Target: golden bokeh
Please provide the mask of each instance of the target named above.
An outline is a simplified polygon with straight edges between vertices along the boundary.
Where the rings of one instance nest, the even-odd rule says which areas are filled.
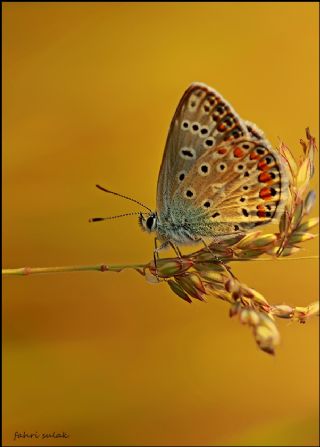
[[[297,156],[307,125],[318,140],[318,63],[318,6],[316,2],[191,3],[3,3],[3,266],[9,267],[112,263],[146,262],[152,258],[153,238],[141,232],[134,217],[90,225],[87,218],[140,210],[135,204],[105,194],[95,188],[96,183],[131,196],[154,208],[157,177],[169,123],[182,93],[192,81],[202,81],[222,92],[242,117],[256,122],[275,146],[281,137]],[[189,305],[176,297],[165,284],[151,285],[131,270],[118,274],[94,272],[7,278],[3,280],[3,392],[3,441],[5,445],[44,445],[43,441],[22,439],[13,441],[15,432],[67,432],[70,438],[47,441],[49,445],[318,445],[318,319],[302,325],[278,321],[282,339],[275,358],[258,350],[248,328],[229,318],[227,304],[213,299]],[[304,306],[318,298],[317,263],[314,259],[278,262],[234,263],[233,269],[242,281],[262,292],[270,302]],[[304,256],[317,254],[317,242],[306,242]],[[318,173],[312,183],[317,189]],[[316,207],[311,216],[319,215]]]

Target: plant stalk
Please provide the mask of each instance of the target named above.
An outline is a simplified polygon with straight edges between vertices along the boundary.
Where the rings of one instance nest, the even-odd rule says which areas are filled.
[[[94,271],[105,272],[109,271],[114,272],[119,272],[125,269],[131,269],[138,270],[143,268],[145,264],[131,264],[115,265],[99,264],[94,265],[80,266],[72,266],[50,267],[34,267],[26,267],[14,269],[2,269],[2,276],[24,276],[38,274],[58,273],[65,272],[88,271]]]

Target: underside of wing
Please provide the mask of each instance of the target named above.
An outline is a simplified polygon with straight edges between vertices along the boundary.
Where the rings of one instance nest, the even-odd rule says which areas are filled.
[[[245,231],[257,225],[265,224],[278,217],[286,198],[288,182],[286,172],[278,154],[275,150],[257,140],[250,137],[222,143],[215,147],[206,151],[194,164],[192,168],[180,184],[175,194],[192,202],[196,208],[200,207],[210,213],[211,219],[223,232],[231,232]]]
[[[171,123],[158,179],[157,196],[157,209],[160,213],[169,206],[172,196],[181,182],[188,174],[195,163],[206,151],[215,147],[223,142],[227,142],[250,135],[248,129],[227,101],[217,92],[211,88],[201,83],[194,83],[185,92],[177,108]]]

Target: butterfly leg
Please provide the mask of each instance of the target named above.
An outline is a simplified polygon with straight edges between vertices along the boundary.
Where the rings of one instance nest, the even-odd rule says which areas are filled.
[[[168,242],[180,259],[181,257],[182,259],[182,254],[180,250],[177,245],[176,245],[172,242],[170,241]]]
[[[224,266],[222,267],[227,271],[228,275],[229,273],[233,278],[234,276],[229,266],[226,265],[223,260],[222,260],[215,255],[212,251],[209,246],[203,238],[200,239],[209,252],[211,253],[215,261],[217,261],[220,265]]]
[[[166,247],[166,244],[167,246],[169,242],[167,241],[161,244],[159,248],[157,243],[158,239],[159,238],[155,237],[154,240],[154,245],[155,247],[153,252],[153,256],[155,268],[156,274],[156,278],[160,281],[158,274],[157,264],[157,260],[159,260],[159,251]]]
[[[156,236],[154,239],[154,261],[156,258],[159,259],[159,251],[157,242],[158,240]]]
[[[163,242],[158,248],[157,240],[158,242],[158,238],[155,238],[154,243],[155,241],[154,257],[156,256],[158,260],[159,258],[159,252],[169,244],[169,241],[167,241]]]
[[[157,242],[157,237],[155,237],[154,240],[154,248],[155,246],[153,253],[154,263],[155,267],[156,275],[157,280],[159,281],[158,271],[157,266],[157,259],[159,259],[159,250]]]
[[[167,242],[169,243],[177,255],[179,259],[178,259],[181,265],[182,265],[182,257],[183,257],[181,252],[178,246],[172,242],[171,241]]]

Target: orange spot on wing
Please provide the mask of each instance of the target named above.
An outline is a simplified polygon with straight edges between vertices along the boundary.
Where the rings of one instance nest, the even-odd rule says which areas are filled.
[[[263,182],[266,183],[272,180],[272,179],[271,175],[267,172],[262,172],[259,176],[258,178],[259,182]]]
[[[259,170],[263,170],[264,171],[269,169],[269,167],[267,163],[263,160],[258,163],[258,168]]]
[[[262,205],[258,205],[257,208],[258,209],[257,214],[258,217],[262,218],[266,217],[265,207]]]
[[[259,193],[260,198],[265,199],[263,200],[268,200],[272,198],[271,190],[267,187],[265,187],[261,189]]]
[[[255,159],[259,158],[259,156],[254,150],[252,153],[251,151],[250,158],[251,160],[255,160]]]
[[[218,153],[221,154],[225,154],[227,151],[228,150],[224,148],[220,148],[219,150],[218,148]]]
[[[244,155],[244,151],[239,147],[236,147],[233,152],[234,156],[237,158],[239,158],[243,156]]]
[[[226,129],[226,125],[225,124],[221,124],[218,126],[218,130],[221,131],[227,130]]]

